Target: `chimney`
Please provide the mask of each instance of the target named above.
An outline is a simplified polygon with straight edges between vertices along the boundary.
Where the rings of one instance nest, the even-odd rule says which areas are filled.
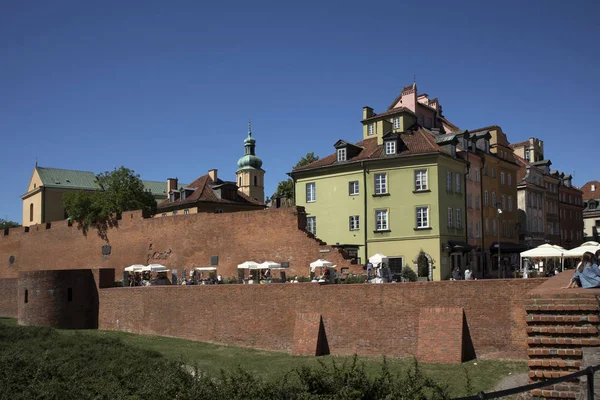
[[[173,190],[177,190],[178,188],[178,178],[168,178],[167,181],[167,193],[169,193]]]
[[[373,110],[371,107],[365,106],[363,108],[363,120],[369,118],[373,116]]]
[[[218,179],[217,174],[218,169],[212,169],[208,171],[208,173],[209,177],[213,180],[212,181],[216,183],[217,179]]]

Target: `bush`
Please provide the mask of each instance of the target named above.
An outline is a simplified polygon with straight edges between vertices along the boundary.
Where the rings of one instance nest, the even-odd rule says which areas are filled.
[[[423,277],[428,277],[429,275],[429,263],[427,257],[424,252],[425,251],[421,250],[418,255],[417,260],[417,266],[418,276]]]
[[[417,280],[417,275],[412,268],[411,268],[407,265],[402,269],[401,273],[401,277],[406,281],[412,282],[416,282]]]
[[[345,279],[340,281],[341,283],[348,284],[355,284],[364,283],[367,279],[367,275],[348,275]]]

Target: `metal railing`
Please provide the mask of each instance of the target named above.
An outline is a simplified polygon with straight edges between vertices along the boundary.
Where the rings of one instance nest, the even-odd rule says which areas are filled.
[[[493,399],[521,393],[532,390],[541,388],[571,380],[586,375],[587,377],[587,400],[594,400],[594,374],[600,369],[600,365],[588,367],[585,369],[575,373],[558,378],[549,379],[541,382],[526,385],[504,390],[486,393],[484,391],[474,395],[452,399],[455,400],[472,400]]]

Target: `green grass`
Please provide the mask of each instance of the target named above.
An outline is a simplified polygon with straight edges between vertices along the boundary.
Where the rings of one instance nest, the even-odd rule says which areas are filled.
[[[196,364],[201,371],[216,372],[221,369],[233,370],[239,367],[267,380],[276,380],[287,372],[302,365],[317,366],[319,359],[329,365],[334,361],[339,364],[351,361],[352,357],[334,356],[316,357],[294,356],[281,352],[270,352],[251,349],[217,345],[167,337],[136,335],[123,332],[88,330],[83,331],[61,330],[60,334],[65,336],[74,335],[88,336],[94,338],[118,339],[125,344],[136,348],[158,352],[166,358],[175,361],[181,361],[190,365]],[[527,372],[526,362],[482,360],[476,360],[459,364],[436,364],[424,363],[420,364],[422,371],[436,381],[447,386],[451,395],[456,396],[466,395],[465,391],[466,383],[465,371],[467,372],[473,392],[468,394],[489,390],[508,374]],[[394,374],[412,368],[414,361],[410,359],[387,358],[389,369]],[[381,370],[382,358],[358,357],[364,363],[366,373],[371,376],[376,376]],[[15,326],[17,320],[0,317],[0,324]]]

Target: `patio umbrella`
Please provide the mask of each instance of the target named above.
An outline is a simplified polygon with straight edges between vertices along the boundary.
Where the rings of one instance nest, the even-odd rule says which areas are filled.
[[[256,262],[252,261],[246,261],[241,264],[238,265],[238,269],[257,269],[259,266],[260,265]]]
[[[281,264],[271,261],[266,261],[260,264],[259,263],[259,268],[262,269],[267,269],[280,268],[281,266]]]
[[[323,259],[319,259],[312,263],[310,263],[310,266],[311,270],[318,267],[329,267],[333,266],[333,263],[330,262]]]
[[[159,264],[150,264],[146,266],[143,266],[142,271],[147,272],[147,271],[154,272],[164,272],[168,271],[168,268],[166,266]]]
[[[125,268],[124,267],[124,271],[129,272],[131,272],[142,271],[142,270],[144,267],[144,265],[136,264],[137,265],[132,265]]]
[[[369,262],[374,265],[385,263],[387,264],[389,262],[389,258],[386,256],[380,253],[377,253],[369,258]]]
[[[569,250],[565,252],[565,257],[581,257],[585,252],[589,252],[594,253],[598,250],[600,249],[600,245],[598,242],[590,241],[591,242],[586,242],[584,243],[580,246]]]

